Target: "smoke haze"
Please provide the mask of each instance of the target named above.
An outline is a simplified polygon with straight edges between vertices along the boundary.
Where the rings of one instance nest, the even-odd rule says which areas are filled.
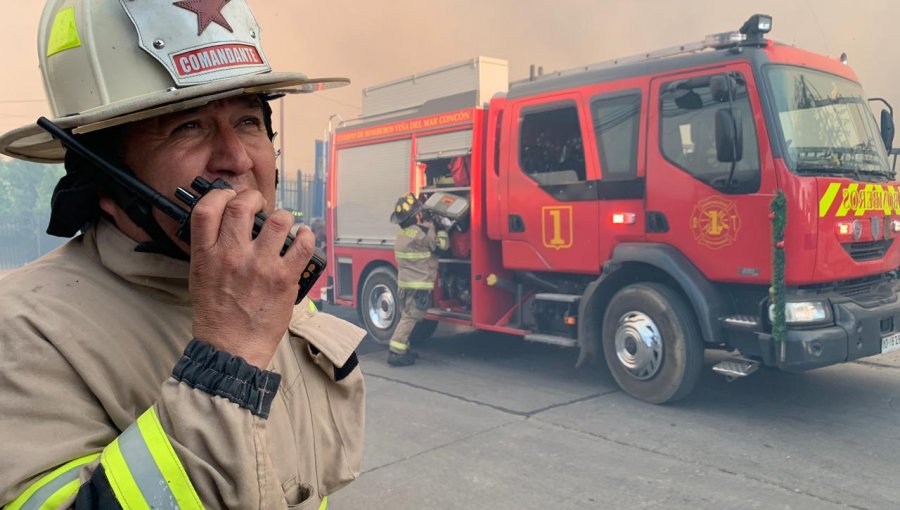
[[[441,2],[402,0],[333,0],[329,2],[305,2],[278,0],[248,0],[263,30],[263,45],[274,69],[303,72],[311,76],[346,76],[353,82],[342,89],[286,98],[284,135],[287,176],[292,177],[297,170],[313,171],[315,138],[323,138],[330,114],[340,114],[345,120],[359,115],[362,88],[481,55],[509,60],[511,80],[526,78],[530,64],[540,65],[548,72],[700,40],[707,34],[736,29],[754,12],[773,15],[772,39],[837,58],[844,51],[870,97],[884,97],[900,108],[900,92],[895,84],[900,74],[894,31],[900,10],[900,2],[885,0],[862,0],[852,3],[836,0],[761,0],[749,3],[724,0],[445,0]],[[12,129],[48,113],[36,57],[37,26],[44,2],[3,0],[6,29],[0,33],[0,42],[7,50],[6,79],[0,83],[0,132]]]

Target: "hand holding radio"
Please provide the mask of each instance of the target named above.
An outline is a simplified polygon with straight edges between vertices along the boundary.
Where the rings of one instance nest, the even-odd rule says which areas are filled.
[[[315,238],[308,228],[302,228],[296,237],[289,233],[294,218],[285,211],[278,211],[267,217],[263,212],[267,203],[259,191],[248,190],[237,193],[222,178],[211,182],[198,176],[190,186],[195,193],[183,188],[176,189],[176,197],[191,209],[186,211],[126,170],[113,164],[52,122],[42,116],[37,124],[110,177],[142,203],[157,209],[181,224],[176,236],[191,246],[191,293],[194,304],[194,336],[262,368],[267,366],[291,318],[293,306],[302,300],[325,268],[325,256],[314,247]]]
[[[314,252],[314,236],[308,228],[302,228],[295,239],[288,236],[294,219],[287,211],[277,211],[268,217],[258,216],[257,212],[265,208],[265,199],[258,191],[248,190],[237,193],[227,187],[215,186],[210,188],[193,204],[190,224],[191,276],[190,281],[194,316],[193,337],[212,343],[218,348],[242,357],[258,367],[265,368],[274,353],[291,318],[294,298],[298,293],[298,282],[309,269],[309,262]]]
[[[299,288],[295,302],[296,305],[305,297],[325,268],[326,264],[326,259],[322,250],[315,248],[308,263],[301,266],[305,268],[298,281]],[[198,176],[192,183],[191,188],[200,195],[196,196],[184,188],[177,188],[176,197],[190,207],[192,211],[197,202],[210,191],[214,189],[230,190],[231,186],[225,181],[219,178],[212,182]],[[257,212],[254,217],[252,232],[252,238],[256,239],[264,227],[267,217],[264,212]],[[179,238],[190,245],[191,239],[190,214],[183,222],[177,234]],[[295,234],[288,233],[283,242],[279,255],[284,256],[295,240]],[[293,216],[290,223],[293,224]]]

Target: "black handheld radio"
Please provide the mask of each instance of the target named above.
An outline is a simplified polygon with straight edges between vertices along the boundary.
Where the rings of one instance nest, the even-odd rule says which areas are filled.
[[[176,235],[186,243],[190,244],[190,218],[193,207],[201,197],[213,189],[231,189],[230,185],[219,177],[211,182],[199,176],[190,184],[196,195],[183,188],[178,188],[175,193],[177,198],[191,209],[186,211],[170,200],[128,172],[114,165],[87,147],[70,134],[45,117],[40,117],[36,124],[59,140],[67,149],[72,150],[89,161],[128,190],[147,202],[178,222],[180,227]],[[300,286],[296,300],[297,304],[306,296],[326,267],[326,260],[323,252],[317,248],[298,282]],[[252,237],[256,238],[266,220],[266,215],[260,212],[255,215]],[[294,235],[288,234],[281,252],[282,256],[295,240]]]

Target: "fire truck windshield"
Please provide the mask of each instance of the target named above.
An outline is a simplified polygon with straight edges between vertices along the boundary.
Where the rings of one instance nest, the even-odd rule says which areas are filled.
[[[778,129],[782,144],[786,149],[785,161],[794,172],[805,175],[841,175],[863,180],[883,181],[894,178],[878,128],[868,106],[862,89],[857,83],[831,74],[793,66],[776,65],[769,68],[767,74],[778,115]]]

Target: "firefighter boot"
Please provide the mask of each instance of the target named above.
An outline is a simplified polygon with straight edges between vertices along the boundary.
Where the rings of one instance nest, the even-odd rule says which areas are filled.
[[[418,356],[414,353],[410,351],[402,354],[396,353],[392,351],[389,351],[387,363],[391,366],[398,367],[414,365],[415,361]]]

